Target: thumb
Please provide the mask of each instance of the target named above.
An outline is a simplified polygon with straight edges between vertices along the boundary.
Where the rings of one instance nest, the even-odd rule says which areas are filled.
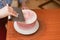
[[[9,5],[7,3],[5,7],[7,9],[9,9]]]
[[[8,7],[8,4],[5,5]]]

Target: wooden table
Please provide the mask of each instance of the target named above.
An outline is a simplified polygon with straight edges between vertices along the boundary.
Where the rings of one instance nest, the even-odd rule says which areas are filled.
[[[40,24],[40,28],[39,29],[35,34],[27,36],[22,35],[16,32],[13,26],[13,21],[8,21],[7,34],[7,40],[60,40],[60,9],[49,9],[45,10],[35,9],[34,11],[37,13],[39,22]]]

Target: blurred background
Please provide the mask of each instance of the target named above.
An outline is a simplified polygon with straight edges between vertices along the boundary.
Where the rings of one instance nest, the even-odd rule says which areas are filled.
[[[26,6],[27,4],[28,8],[33,9],[47,9],[50,8],[48,9],[55,8],[60,8],[60,0],[26,0]],[[19,4],[17,0],[13,0],[12,4],[11,5],[11,6],[18,7]]]

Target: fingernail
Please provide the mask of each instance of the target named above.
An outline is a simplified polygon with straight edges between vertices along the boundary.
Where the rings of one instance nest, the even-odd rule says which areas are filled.
[[[17,14],[16,16],[17,18],[19,14]]]
[[[9,5],[7,4],[6,4],[7,6]]]

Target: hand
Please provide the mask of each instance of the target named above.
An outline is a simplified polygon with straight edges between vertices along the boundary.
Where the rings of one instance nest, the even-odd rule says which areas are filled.
[[[17,14],[13,9],[13,8],[8,6],[8,3],[6,6],[1,9],[0,10],[0,18],[3,18],[10,15],[17,17],[18,15]]]
[[[9,13],[8,14],[13,16],[18,17],[18,16],[17,12],[14,11],[12,7],[8,7],[8,11]]]

